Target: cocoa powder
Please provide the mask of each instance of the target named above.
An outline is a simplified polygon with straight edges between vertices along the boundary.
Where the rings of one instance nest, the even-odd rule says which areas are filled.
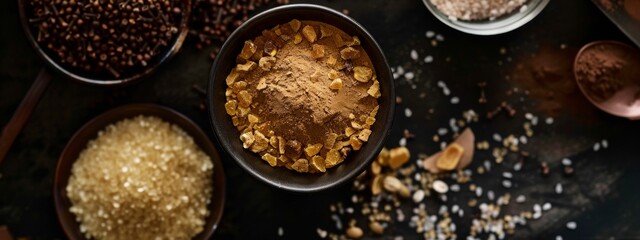
[[[530,55],[525,55],[516,59],[517,64],[510,74],[510,79],[518,86],[525,89],[534,100],[536,110],[543,112],[548,115],[556,117],[568,111],[573,114],[586,115],[590,115],[594,113],[594,109],[591,105],[582,95],[574,79],[573,65],[577,49],[569,47],[563,49],[556,47],[542,47],[540,50]]]
[[[338,71],[338,78],[344,79],[344,85],[340,91],[334,91],[328,88],[331,81],[327,75],[334,67],[322,61],[318,61],[311,56],[312,44],[307,41],[303,41],[298,44],[288,44],[276,51],[278,60],[270,71],[255,71],[244,79],[249,85],[258,83],[262,77],[266,79],[266,87],[263,91],[252,88],[248,89],[251,94],[258,97],[256,110],[259,116],[270,122],[271,129],[277,129],[285,138],[299,141],[303,143],[309,143],[314,140],[323,139],[330,133],[340,134],[348,126],[350,121],[348,117],[351,113],[357,116],[369,113],[377,104],[376,99],[367,95],[369,85],[360,83],[345,71]],[[318,40],[315,44],[325,45],[325,55],[340,58],[339,49],[331,37]],[[302,25],[309,25],[318,26],[322,24],[336,34],[341,34],[343,39],[350,39],[351,37],[342,31],[332,26],[322,23],[311,21],[302,21]],[[358,46],[362,56],[356,60],[352,61],[352,65],[366,65],[371,67],[371,61],[362,48]]]
[[[632,49],[628,49],[624,45],[605,42],[590,47],[586,49],[577,57],[575,69],[577,80],[592,99],[598,102],[604,101],[608,99],[621,89],[626,86],[631,84],[638,83],[637,66],[635,64],[638,60],[637,52]]]
[[[624,8],[627,13],[629,16],[637,21],[640,21],[640,0],[624,0]]]

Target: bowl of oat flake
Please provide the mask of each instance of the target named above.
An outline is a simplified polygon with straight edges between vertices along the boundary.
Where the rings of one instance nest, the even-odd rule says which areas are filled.
[[[382,146],[391,126],[395,97],[390,68],[381,49],[370,34],[354,20],[337,11],[322,6],[307,4],[293,4],[268,10],[248,20],[233,33],[224,44],[212,67],[208,89],[209,107],[212,126],[222,148],[243,168],[257,178],[277,188],[300,192],[312,192],[327,189],[348,181],[362,172],[377,155]]]
[[[538,15],[550,1],[548,0],[498,0],[494,1],[478,0],[423,0],[423,2],[432,14],[442,22],[455,29],[467,33],[477,35],[495,35],[508,32],[517,29],[530,21]]]

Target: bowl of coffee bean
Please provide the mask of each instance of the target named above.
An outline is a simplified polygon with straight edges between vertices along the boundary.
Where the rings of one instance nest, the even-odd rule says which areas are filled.
[[[188,33],[188,22],[191,10],[191,0],[126,1],[66,0],[18,0],[19,11],[23,27],[29,40],[41,57],[47,62],[50,67],[74,80],[95,85],[112,85],[132,82],[150,74],[178,52]]]
[[[293,4],[270,9],[248,20],[229,36],[217,56],[211,71],[208,92],[209,109],[213,128],[221,146],[239,165],[259,179],[278,188],[301,192],[312,192],[330,188],[345,182],[361,173],[378,154],[388,134],[392,122],[395,96],[391,71],[381,49],[372,36],[358,23],[341,13],[325,7],[308,4]]]

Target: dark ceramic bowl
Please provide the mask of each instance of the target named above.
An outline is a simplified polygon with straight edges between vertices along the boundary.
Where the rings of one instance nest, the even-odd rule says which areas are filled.
[[[37,42],[35,37],[37,33],[30,23],[28,10],[29,6],[29,0],[18,0],[18,8],[22,26],[27,38],[38,54],[51,68],[58,72],[75,81],[94,85],[107,86],[120,85],[130,83],[136,81],[145,77],[157,70],[159,66],[166,62],[178,53],[186,38],[189,31],[188,23],[190,16],[192,5],[192,0],[181,0],[183,7],[182,15],[178,27],[178,34],[168,44],[168,48],[163,52],[151,59],[146,67],[135,67],[129,71],[123,72],[119,78],[113,78],[113,76],[106,76],[86,73],[71,69],[64,65],[59,64],[55,59],[48,55],[48,52]]]
[[[240,166],[259,179],[278,188],[299,192],[312,192],[326,189],[336,186],[349,180],[361,173],[377,155],[390,131],[394,111],[395,93],[391,72],[382,50],[371,35],[357,22],[341,13],[322,6],[307,4],[293,4],[270,9],[251,18],[234,31],[222,47],[215,61],[210,74],[208,92],[209,109],[212,125],[219,143],[223,148]],[[239,138],[239,132],[233,125],[230,117],[226,114],[224,106],[225,102],[226,77],[234,66],[236,57],[240,52],[245,40],[253,39],[261,34],[262,30],[271,28],[279,24],[288,23],[291,19],[320,21],[335,26],[350,35],[358,36],[361,40],[362,46],[371,59],[379,80],[382,95],[378,100],[380,107],[375,123],[371,128],[373,132],[368,142],[358,151],[353,151],[344,162],[322,174],[301,174],[282,167],[274,168],[270,166],[256,154],[244,149]]]
[[[213,193],[211,201],[208,207],[210,214],[206,220],[203,232],[197,235],[194,239],[209,239],[219,224],[223,212],[225,193],[225,180],[222,163],[216,149],[205,133],[193,122],[185,116],[169,108],[151,104],[131,104],[110,110],[93,119],[80,128],[73,136],[64,149],[58,161],[54,182],[53,194],[59,221],[65,233],[69,239],[85,239],[84,235],[80,233],[79,225],[74,215],[69,210],[71,203],[66,194],[66,189],[73,165],[81,151],[85,149],[89,141],[96,138],[98,133],[107,126],[118,121],[140,115],[155,116],[180,127],[192,137],[197,145],[210,157],[214,165],[213,180]]]

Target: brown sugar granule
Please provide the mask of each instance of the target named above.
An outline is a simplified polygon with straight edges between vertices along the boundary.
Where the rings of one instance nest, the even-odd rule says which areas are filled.
[[[369,128],[374,124],[378,106],[377,99],[380,95],[380,87],[371,62],[367,54],[360,45],[360,39],[353,37],[334,27],[320,22],[294,20],[264,31],[262,35],[251,41],[246,41],[238,57],[239,61],[227,78],[228,87],[226,108],[235,125],[241,132],[241,140],[246,148],[261,155],[263,160],[272,166],[284,166],[299,172],[321,172],[342,162],[350,151],[360,149],[372,132]]]
[[[189,135],[180,128],[155,117],[140,116],[123,120],[109,126],[98,134],[97,138],[89,142],[72,167],[72,172],[65,191],[72,204],[70,210],[79,222],[80,232],[88,239],[190,239],[204,230],[205,218],[210,214],[207,207],[213,191],[212,184],[213,164],[209,156],[200,149]]]

